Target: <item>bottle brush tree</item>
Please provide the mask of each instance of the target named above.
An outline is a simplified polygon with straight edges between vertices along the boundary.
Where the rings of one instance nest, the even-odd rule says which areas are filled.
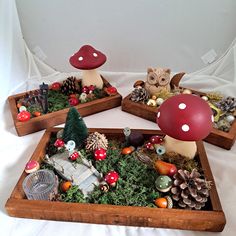
[[[73,140],[76,144],[77,147],[79,147],[83,145],[88,135],[88,130],[85,123],[84,122],[78,111],[73,107],[71,107],[68,113],[64,129],[63,134],[63,140],[66,142],[70,141],[68,140]]]

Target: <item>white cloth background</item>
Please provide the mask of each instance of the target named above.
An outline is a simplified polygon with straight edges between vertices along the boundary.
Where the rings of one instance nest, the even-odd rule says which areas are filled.
[[[0,127],[1,135],[0,142],[0,155],[1,159],[0,166],[0,223],[1,235],[7,236],[9,235],[28,236],[39,235],[43,236],[54,235],[58,236],[67,234],[74,235],[129,235],[187,235],[216,235],[213,233],[207,233],[177,230],[136,227],[113,226],[51,221],[13,218],[8,216],[5,211],[4,206],[24,168],[25,164],[32,154],[44,132],[42,131],[19,138],[16,134],[8,105],[6,100],[9,95],[35,88],[39,83],[56,81],[64,79],[68,74],[56,71],[43,63],[34,56],[28,49],[23,39],[15,5],[15,1],[9,1],[5,0],[0,2],[0,81],[0,116],[1,120]],[[236,203],[235,199],[236,193],[235,183],[236,175],[236,144],[230,152],[206,143],[205,143],[205,146],[210,164],[215,180],[223,208],[226,215],[227,223],[224,230],[220,235],[235,235],[236,229]],[[185,75],[182,85],[205,91],[220,91],[226,95],[236,96],[236,41],[234,41],[227,51],[219,60],[207,67],[199,71]],[[142,119],[138,117],[122,112],[120,107],[114,109],[96,114],[88,117],[84,119],[88,127],[113,127],[122,128],[126,126],[133,128],[157,129],[156,124]],[[116,87],[123,96],[126,96],[131,90],[133,82],[145,78],[146,73],[121,73],[103,72],[102,74]]]

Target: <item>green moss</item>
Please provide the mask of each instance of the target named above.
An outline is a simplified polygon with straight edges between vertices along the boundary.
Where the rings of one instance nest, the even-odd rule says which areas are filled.
[[[78,186],[72,186],[66,193],[62,193],[60,196],[61,201],[68,202],[81,203],[85,203],[86,201],[84,197],[84,195],[80,189],[79,190]]]
[[[70,107],[68,99],[68,96],[67,96],[63,94],[59,91],[49,90],[48,93],[48,113],[53,112],[64,109]]]

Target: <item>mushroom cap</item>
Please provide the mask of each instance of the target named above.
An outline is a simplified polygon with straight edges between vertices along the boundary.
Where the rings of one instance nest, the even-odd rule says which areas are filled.
[[[108,172],[104,179],[108,184],[112,184],[117,182],[119,178],[119,174],[115,171],[111,171],[109,172]]]
[[[78,52],[77,52],[72,56],[70,57],[69,61],[72,66],[78,69],[86,70],[90,70],[98,68],[106,62],[106,56],[101,52],[89,45],[85,45],[81,47]]]
[[[27,173],[31,173],[38,170],[40,167],[39,163],[35,160],[31,160],[26,164],[25,168],[25,172]]]
[[[203,139],[209,134],[212,129],[212,123],[214,119],[212,112],[207,102],[195,95],[189,94],[181,94],[172,97],[166,100],[160,107],[157,114],[157,123],[160,128],[164,133],[173,138],[184,141],[195,141]]]

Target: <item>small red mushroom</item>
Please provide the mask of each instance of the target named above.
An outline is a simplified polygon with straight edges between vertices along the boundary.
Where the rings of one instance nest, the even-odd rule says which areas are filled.
[[[62,139],[58,139],[54,142],[54,146],[58,148],[59,148],[63,147],[65,143],[64,142]]]
[[[100,89],[104,88],[103,87],[103,81],[100,75],[96,70],[96,68],[100,67],[102,65],[106,62],[106,56],[101,52],[89,45],[85,45],[80,48],[78,52],[73,55],[69,60],[71,65],[78,69],[82,69],[82,86],[88,86],[93,85]]]
[[[153,150],[154,150],[154,146],[151,142],[147,142],[145,145],[146,149]]]
[[[92,93],[95,89],[96,87],[93,85],[91,85],[88,87],[89,93]]]
[[[161,144],[163,142],[163,138],[157,135],[153,136],[150,137],[150,142],[153,144]]]
[[[102,148],[99,148],[94,151],[94,156],[95,160],[100,161],[105,159],[106,157],[106,150]]]
[[[24,111],[21,111],[21,112],[17,114],[17,120],[19,120],[21,122],[25,122],[29,120],[30,120],[31,116],[30,112],[26,111],[22,110]]]
[[[25,168],[25,172],[29,174],[30,173],[32,173],[36,171],[40,168],[40,166],[38,162],[34,160],[30,160],[26,165]]]
[[[70,107],[71,106],[75,106],[79,104],[79,100],[75,97],[71,97],[69,100]]]
[[[157,123],[162,131],[166,134],[165,139],[164,137],[166,152],[172,151],[178,153],[191,159],[195,156],[196,150],[196,143],[191,141],[203,140],[209,133],[212,129],[212,123],[214,119],[212,112],[208,104],[204,100],[197,96],[190,94],[181,94],[172,97],[166,100],[160,107],[157,114]],[[188,141],[186,142],[181,142],[182,141]]]
[[[72,153],[69,157],[70,160],[74,161],[78,158],[79,158],[80,155],[78,155],[80,154],[76,151]]]
[[[119,174],[115,171],[112,171],[108,172],[104,179],[105,179],[105,180],[109,185],[114,187],[119,178]]]
[[[105,87],[105,91],[109,96],[113,96],[116,95],[118,93],[116,88],[111,86],[106,88]]]
[[[88,86],[84,86],[82,89],[82,93],[84,93],[88,94],[89,92],[89,87]]]

